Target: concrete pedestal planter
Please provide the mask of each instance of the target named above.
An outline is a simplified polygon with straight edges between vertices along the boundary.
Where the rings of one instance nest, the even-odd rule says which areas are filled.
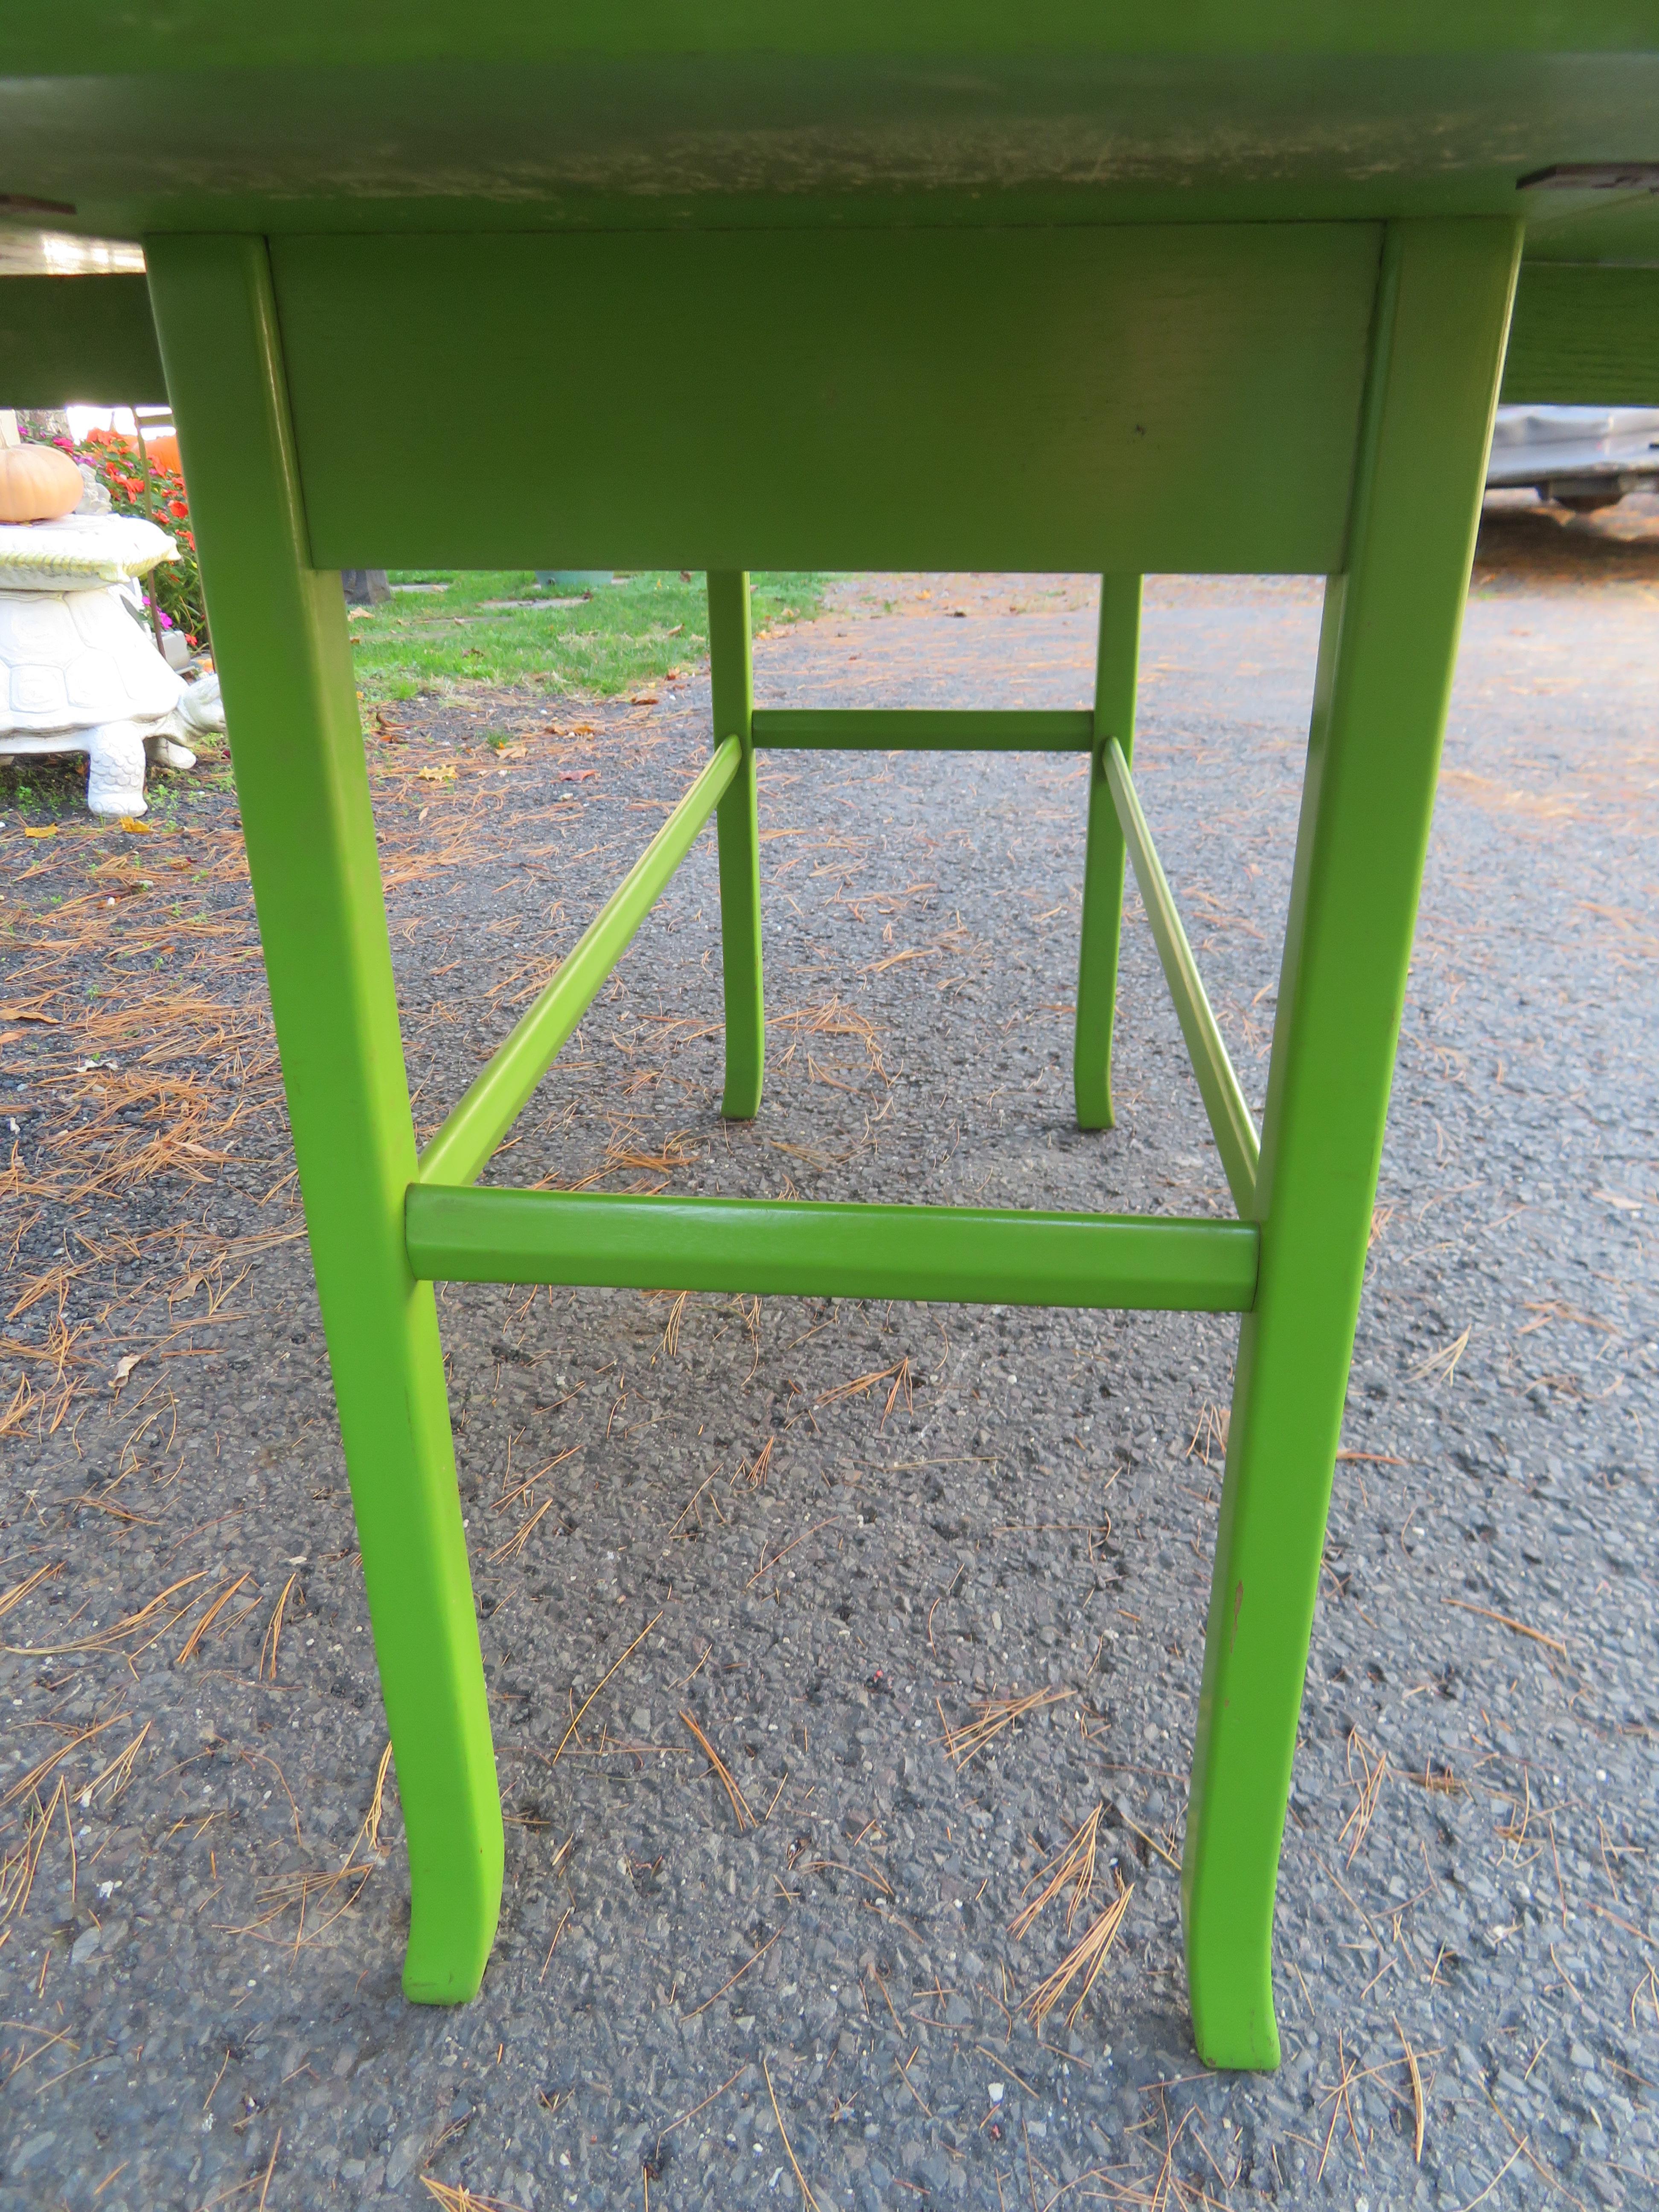
[[[149,763],[181,769],[196,764],[189,739],[225,729],[216,676],[186,683],[170,665],[128,608],[123,589],[176,552],[173,541],[154,524],[136,518],[80,514],[52,521],[0,526],[0,758],[84,752],[88,759],[88,806],[94,815],[137,816],[145,812],[144,777]]]

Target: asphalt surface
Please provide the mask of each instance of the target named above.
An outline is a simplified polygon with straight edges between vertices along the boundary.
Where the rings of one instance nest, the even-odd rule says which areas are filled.
[[[1655,1012],[1659,565],[1641,509],[1571,532],[1517,504],[1490,521],[1466,629],[1404,1029],[1285,1845],[1275,1960],[1285,2063],[1273,2078],[1208,2075],[1188,2029],[1176,1877],[1236,1327],[1230,1320],[452,1288],[440,1304],[508,1834],[501,1933],[479,1999],[455,2012],[410,2008],[398,1991],[408,1889],[393,1769],[374,1809],[386,1734],[319,1327],[266,1044],[227,1160],[109,1198],[107,1233],[190,1217],[238,1263],[175,1288],[173,1338],[100,1325],[74,1341],[90,1378],[79,1417],[7,1443],[2,1591],[50,1569],[5,1614],[0,2206],[418,2205],[430,2181],[526,2208],[775,2204],[876,2205],[1652,2203],[1659,2033],[1654,1911]],[[799,755],[763,763],[769,1085],[752,1127],[721,1123],[714,841],[700,843],[491,1170],[514,1182],[1223,1214],[1226,1192],[1137,898],[1126,921],[1115,1132],[1076,1133],[1068,1082],[1085,785],[1071,760]],[[708,743],[706,675],[648,704],[574,712],[517,697],[417,705],[373,752],[411,1079],[429,1127],[691,775]],[[1261,1102],[1319,612],[1309,582],[1149,584],[1138,781],[1248,1096]],[[1089,580],[903,578],[843,587],[829,616],[758,645],[762,703],[1081,704],[1092,678]],[[1096,1884],[1073,1938],[1127,1885],[1121,1930],[1074,2027],[1020,2009],[1068,1948],[1063,1899],[1012,1936],[1027,1887],[1098,1806]],[[1053,1692],[959,1767],[944,1743],[995,1697]],[[234,801],[204,796],[179,830],[182,854],[234,832]],[[72,1246],[49,1208],[16,1265]],[[188,1651],[203,1601],[246,1576]],[[46,1139],[26,1115],[13,1169]],[[682,1714],[726,1762],[728,1795]]]

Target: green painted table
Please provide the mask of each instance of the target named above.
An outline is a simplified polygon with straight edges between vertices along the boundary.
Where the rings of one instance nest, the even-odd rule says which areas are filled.
[[[1304,0],[1180,0],[1156,12],[1114,1],[829,0],[799,18],[750,0],[340,7],[301,0],[272,14],[186,0],[153,20],[110,0],[65,0],[8,25],[0,103],[0,393],[13,404],[170,396],[187,470],[410,1852],[410,1996],[459,2002],[479,1986],[499,1911],[502,1829],[431,1283],[495,1280],[1237,1311],[1243,1316],[1188,1814],[1182,1893],[1198,2048],[1220,2067],[1278,2063],[1270,1960],[1274,1889],[1311,1619],[1443,725],[1518,264],[1528,254],[1505,391],[1521,399],[1654,400],[1659,381],[1659,18],[1650,0],[1411,0],[1363,15]],[[1237,1222],[480,1191],[475,1180],[707,817],[718,822],[728,1115],[755,1114],[764,1065],[754,755],[783,745],[1074,749],[1092,759],[1074,1069],[1079,1123],[1105,1128],[1124,856],[1133,860],[1237,1210]],[[600,916],[422,1154],[416,1152],[338,568],[548,564],[707,569],[714,683],[709,764]],[[1316,572],[1329,580],[1265,1112],[1259,1133],[1229,1062],[1132,784],[1139,579],[1145,571]],[[1104,577],[1096,705],[1083,714],[770,713],[753,708],[746,570],[752,568],[1096,569]],[[762,438],[754,395],[782,392],[784,428]],[[410,465],[445,424],[441,464]]]

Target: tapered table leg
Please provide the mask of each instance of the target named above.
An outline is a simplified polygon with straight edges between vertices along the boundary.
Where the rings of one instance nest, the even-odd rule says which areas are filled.
[[[1139,575],[1108,575],[1102,578],[1093,744],[1091,749],[1073,1067],[1075,1109],[1079,1127],[1086,1129],[1109,1127],[1114,1124],[1110,1073],[1125,870],[1125,842],[1103,768],[1103,747],[1115,738],[1132,762],[1134,736],[1141,594]]]
[[[1210,1605],[1182,1876],[1187,1953],[1196,2044],[1211,2066],[1272,2068],[1279,2060],[1270,1954],[1276,1878],[1328,1511],[1429,823],[1520,241],[1517,225],[1472,219],[1391,225],[1385,239],[1345,573],[1328,583],[1255,1195],[1262,1238],[1256,1304],[1242,1328]]]
[[[367,774],[339,577],[311,568],[266,249],[259,239],[162,237],[146,242],[152,301],[189,483],[318,1290],[327,1341],[409,1847],[412,1916],[403,1985],[417,2001],[462,2002],[477,1990],[495,1930],[502,1881],[502,1827],[433,1292],[410,1274],[403,1218],[416,1153]]]
[[[710,624],[711,678],[714,744],[735,733],[743,744],[743,763],[722,800],[717,814],[724,998],[726,1019],[724,1115],[736,1119],[750,1119],[758,1112],[763,1081],[764,1030],[757,793],[752,726],[753,688],[749,577],[744,572],[711,572],[707,579]]]

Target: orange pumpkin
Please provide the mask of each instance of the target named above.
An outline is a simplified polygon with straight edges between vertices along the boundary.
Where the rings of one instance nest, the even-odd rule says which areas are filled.
[[[0,523],[15,524],[59,519],[70,513],[81,501],[86,488],[76,462],[57,447],[25,445],[0,450]]]
[[[153,470],[165,470],[178,474],[181,473],[181,465],[176,433],[167,432],[146,436],[145,448]]]

